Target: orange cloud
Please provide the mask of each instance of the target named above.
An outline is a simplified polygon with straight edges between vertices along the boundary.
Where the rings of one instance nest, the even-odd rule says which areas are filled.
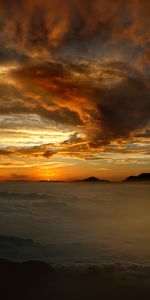
[[[149,30],[150,26],[149,12],[150,6],[149,1],[106,0],[60,0],[52,1],[44,0],[18,1],[0,0],[1,27],[0,40],[0,126],[1,144],[0,155],[7,159],[16,158],[30,160],[50,159],[54,157],[70,157],[88,160],[94,160],[101,159],[101,153],[135,153],[139,152],[147,156],[147,144],[148,138],[147,134],[150,120],[149,116],[150,106],[149,97],[150,93],[149,70]],[[58,131],[62,136],[58,139],[49,135],[47,132]],[[12,131],[5,137],[7,129]],[[36,136],[32,134],[38,128]],[[67,131],[66,141],[63,135]],[[145,132],[145,137],[140,136]]]

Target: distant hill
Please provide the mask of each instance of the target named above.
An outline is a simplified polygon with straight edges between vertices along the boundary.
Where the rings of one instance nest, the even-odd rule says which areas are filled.
[[[141,173],[140,175],[136,176],[130,176],[125,179],[124,182],[138,182],[141,181],[139,182],[147,181],[145,182],[149,181],[150,183],[150,173]]]
[[[106,180],[102,180],[95,177],[87,177],[89,178],[80,179],[82,180],[77,180],[77,182],[93,182],[98,183],[102,182],[102,183],[106,182],[110,182]]]

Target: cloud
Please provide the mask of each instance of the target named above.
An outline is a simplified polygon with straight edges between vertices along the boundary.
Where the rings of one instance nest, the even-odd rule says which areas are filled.
[[[88,63],[80,62],[73,63],[60,61],[55,63],[51,62],[47,64],[34,65],[30,64],[10,72],[17,82],[17,84],[22,84],[22,88],[25,93],[21,98],[21,90],[10,86],[4,94],[5,85],[1,85],[1,96],[7,99],[0,110],[0,115],[18,116],[15,121],[18,122],[18,117],[22,118],[28,115],[39,115],[42,128],[42,119],[58,125],[67,126],[73,126],[74,132],[69,139],[61,143],[55,144],[51,143],[38,145],[31,147],[12,147],[1,149],[1,155],[10,155],[16,154],[28,157],[31,156],[38,157],[42,156],[49,158],[60,152],[64,155],[68,153],[83,157],[83,152],[86,153],[92,151],[97,148],[107,147],[113,142],[118,142],[122,140],[132,140],[140,131],[148,126],[150,105],[149,99],[150,89],[149,81],[142,73],[126,63],[120,62],[111,62],[95,64],[92,60]],[[43,92],[46,97],[42,98],[42,93],[37,96],[37,89],[41,86]],[[34,88],[30,97],[26,95],[30,89],[30,85]]]
[[[103,102],[100,101],[99,108],[99,120],[101,128],[102,134],[99,135],[100,143],[103,143],[105,141],[109,143],[112,139],[113,140],[120,138],[126,139],[130,137],[134,132],[139,130],[147,126],[149,122],[149,114],[148,112],[150,108],[149,96],[150,94],[150,88],[149,84],[142,79],[132,78],[128,75],[120,84],[108,91],[105,90],[103,97]]]
[[[23,193],[15,192],[1,191],[0,194],[0,198],[6,199],[4,198],[10,199],[14,198],[15,199],[20,199],[24,200],[25,199],[36,200],[40,199],[38,200],[44,199],[42,200],[48,199],[48,195],[44,194],[36,193]],[[21,180],[19,176],[16,174],[12,174],[12,178],[17,180]],[[26,178],[27,180],[27,176],[22,176],[22,178]]]
[[[77,268],[69,270],[64,268],[51,267],[49,264],[38,261],[12,262],[5,259],[0,259],[0,265],[3,275],[1,279],[2,287],[5,287],[5,294],[7,298],[13,297],[15,294],[15,299],[19,299],[21,293],[26,290],[29,296],[29,300],[33,298],[33,294],[37,294],[37,299],[41,299],[43,294],[50,295],[52,294],[55,299],[62,299],[71,300],[78,297],[84,300],[88,298],[101,299],[99,298],[108,299],[121,299],[125,300],[128,296],[129,300],[136,298],[139,299],[147,300],[149,295],[149,284],[150,270],[148,266],[146,267],[141,265],[131,264],[109,264],[111,263],[105,264],[98,268],[94,266],[79,271]],[[31,284],[26,284],[28,280]],[[59,251],[55,251],[59,255]],[[70,285],[68,289],[68,281]],[[43,251],[40,250],[39,253]]]
[[[138,133],[136,136],[138,138],[148,138],[149,140],[150,136],[150,129],[146,129],[145,132]]]
[[[13,154],[14,153],[10,150],[4,149],[0,149],[0,156],[9,156]]]
[[[56,154],[59,151],[57,150],[52,148],[52,144],[40,144],[42,145],[34,146],[18,147],[9,147],[4,149],[0,149],[0,156],[18,156],[27,158],[32,157],[42,157],[49,158]]]
[[[34,180],[34,176],[26,175],[28,174],[24,174],[20,173],[22,174],[11,173],[8,177],[7,180],[10,181],[30,181]],[[19,196],[19,195],[18,193],[14,193],[13,195],[13,193],[9,193],[8,191],[8,193],[4,191],[1,195],[4,196],[8,197],[11,196]]]
[[[16,61],[16,54],[20,62],[28,59],[41,58],[45,60],[53,57],[68,56],[86,57],[97,56],[107,51],[104,47],[113,47],[114,43],[124,43],[124,48],[126,40],[134,46],[130,48],[131,54],[135,53],[134,45],[141,47],[141,53],[143,50],[143,44],[149,40],[149,34],[147,28],[149,28],[149,16],[147,12],[149,11],[149,2],[145,0],[141,2],[140,0],[136,1],[112,0],[108,2],[103,0],[88,1],[80,0],[56,0],[55,2],[46,0],[19,1],[15,0],[13,2],[0,0],[1,14],[1,30],[0,39],[4,49],[2,50],[1,61]],[[24,13],[22,16],[22,10]]]
[[[39,114],[41,116],[50,120],[54,120],[59,123],[65,123],[69,125],[80,126],[86,134],[90,145],[94,147],[106,145],[114,140],[124,138],[130,138],[134,132],[143,128],[148,125],[150,104],[149,99],[150,88],[149,81],[139,71],[127,64],[122,62],[115,62],[100,63],[96,66],[94,62],[81,64],[76,63],[76,69],[74,64],[60,62],[55,64],[54,62],[47,65],[34,66],[30,66],[24,70],[15,71],[15,76],[27,80],[36,86],[40,86],[53,98],[52,102],[38,103],[38,107],[32,108],[32,112]]]
[[[32,239],[28,239],[22,238],[11,236],[0,235],[0,249],[4,248],[4,247],[8,248],[8,247],[13,249],[15,246],[15,248],[28,247],[34,247],[38,246],[38,243],[35,243]]]
[[[149,1],[133,1],[115,0],[108,1],[100,0],[90,1],[78,0],[50,1],[46,0],[18,1],[0,1],[1,22],[0,45],[0,104],[1,134],[5,128],[26,128],[29,118],[31,128],[35,123],[33,119],[37,118],[39,125],[42,130],[47,123],[50,128],[72,131],[72,135],[61,143],[44,140],[37,145],[21,147],[19,138],[18,144],[1,147],[0,155],[6,156],[33,157],[43,157],[48,159],[55,155],[73,156],[97,159],[93,152],[103,151],[107,148],[111,151],[116,151],[111,145],[115,142],[118,146],[121,141],[133,141],[134,136],[141,138],[140,134],[149,124],[149,116],[150,104],[149,100],[150,88],[148,67],[149,63],[149,39],[148,35],[149,21]],[[11,117],[11,122],[7,120]]]

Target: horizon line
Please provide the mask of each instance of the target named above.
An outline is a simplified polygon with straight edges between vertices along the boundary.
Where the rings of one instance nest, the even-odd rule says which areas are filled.
[[[12,179],[0,180],[0,182],[47,182],[52,183],[50,182],[57,183],[64,183],[82,182],[91,182],[96,183],[94,182],[105,183],[118,183],[127,182],[125,181],[129,178],[135,179],[144,174],[150,174],[150,172],[143,172],[145,173],[140,173],[137,175],[130,175],[121,180],[116,180],[102,179],[94,176],[86,177],[78,179],[68,180],[61,180],[43,179],[36,180],[34,179],[17,179],[19,180]]]

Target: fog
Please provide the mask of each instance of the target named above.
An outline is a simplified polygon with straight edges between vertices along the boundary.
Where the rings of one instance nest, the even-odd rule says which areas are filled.
[[[74,183],[29,183],[25,182],[19,183],[0,183],[0,257],[18,260],[38,259],[55,264],[83,266],[93,264],[99,265],[108,262],[120,262],[146,264],[150,262],[150,223],[149,214],[150,210],[149,191],[149,184],[124,183],[120,184]]]

